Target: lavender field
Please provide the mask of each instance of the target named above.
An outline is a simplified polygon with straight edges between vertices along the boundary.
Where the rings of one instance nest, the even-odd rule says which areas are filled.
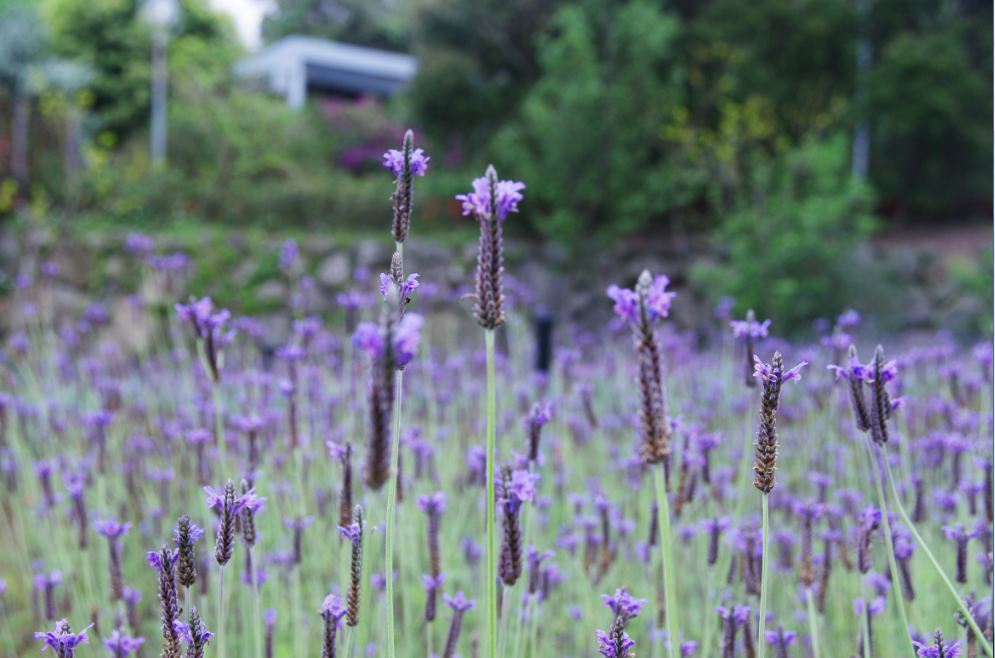
[[[404,259],[405,239],[418,231],[417,185],[437,168],[408,135],[400,150],[385,153],[384,240],[397,248],[380,277],[360,278],[334,308],[303,309],[295,293],[286,300],[293,335],[275,350],[260,349],[261,324],[224,309],[237,303],[179,290],[164,306],[136,299],[135,321],[158,323],[160,336],[149,350],[135,352],[113,338],[99,303],[78,317],[53,319],[44,314],[45,272],[19,279],[14,301],[30,320],[10,334],[0,353],[0,655],[179,656],[575,657],[676,656],[861,658],[992,656],[992,346],[956,344],[950,337],[881,337],[863,329],[858,312],[844,312],[810,345],[778,339],[778,318],[715,316],[707,348],[672,325],[671,301],[682,293],[659,271],[610,287],[602,299],[611,321],[558,328],[549,371],[537,372],[527,287],[504,272],[502,227],[527,209],[529,188],[490,169],[458,201],[480,230],[477,274],[460,290],[417,278],[420,263]],[[129,250],[150,280],[167,281],[177,263],[146,236],[131,235]],[[286,268],[299,255],[289,246],[278,257]]]

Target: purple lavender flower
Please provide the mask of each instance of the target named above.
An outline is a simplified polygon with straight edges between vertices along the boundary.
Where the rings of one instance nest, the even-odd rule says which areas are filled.
[[[542,427],[552,420],[553,413],[552,406],[547,402],[535,402],[524,422],[524,426],[528,432],[529,442],[529,461],[534,463],[538,461],[540,443]]]
[[[131,527],[130,523],[122,523],[112,519],[96,521],[94,525],[97,531],[108,539],[109,554],[110,591],[112,602],[122,598],[124,588],[120,554],[120,538],[127,534]]]
[[[414,135],[409,129],[404,136],[401,150],[388,150],[383,157],[383,164],[394,174],[396,187],[392,195],[393,216],[392,227],[392,236],[397,245],[403,244],[408,234],[413,208],[413,184],[415,176],[425,176],[430,158],[425,155],[422,149],[415,149],[413,145]]]
[[[445,579],[445,574],[439,573],[436,577],[431,574],[423,574],[422,578],[423,584],[426,594],[426,601],[425,605],[424,618],[426,622],[430,622],[434,621],[436,615],[437,599],[438,593],[444,585]]]
[[[647,599],[635,599],[624,587],[617,589],[613,595],[602,595],[603,602],[613,611],[613,622],[608,632],[597,629],[596,634],[599,644],[599,652],[607,658],[628,658],[635,644],[625,631],[626,624],[638,615],[643,606],[647,603]]]
[[[54,570],[48,573],[36,573],[33,578],[35,588],[43,593],[45,605],[45,618],[52,621],[56,616],[55,589],[62,581],[62,573],[58,570]]]
[[[154,239],[144,233],[136,232],[130,232],[126,237],[124,246],[126,251],[132,255],[143,256],[152,252],[155,248],[155,243]]]
[[[635,646],[635,642],[631,638],[624,630],[611,630],[607,632],[600,630],[595,631],[599,646],[599,653],[606,658],[629,658],[632,654],[630,650]]]
[[[762,338],[767,338],[771,320],[767,319],[762,322],[758,322],[755,317],[750,317],[749,312],[746,320],[736,320],[729,322],[735,338],[749,338],[755,340]]]
[[[124,658],[130,653],[138,653],[139,649],[144,643],[144,638],[140,637],[132,637],[125,634],[122,630],[117,629],[112,632],[110,636],[103,638],[103,643],[114,658]]]
[[[174,627],[177,637],[187,644],[187,658],[203,658],[205,648],[209,640],[215,636],[212,632],[208,631],[197,610],[194,608],[190,611],[189,620],[189,624],[183,622],[179,620],[174,621]]]
[[[406,313],[395,326],[392,335],[393,355],[396,366],[401,369],[412,360],[416,353],[420,344],[423,319],[420,315],[412,313]],[[383,327],[369,322],[363,322],[358,326],[352,342],[374,360],[382,359],[385,355],[385,348]]]
[[[383,166],[387,169],[392,172],[395,177],[400,177],[403,175],[405,166],[404,155],[401,150],[390,149],[383,154]],[[424,176],[428,170],[428,162],[432,159],[425,155],[423,149],[417,148],[410,153],[410,166],[411,174],[417,176]]]
[[[299,250],[298,243],[292,238],[283,242],[280,248],[278,262],[280,269],[285,272],[289,272],[293,268],[297,261],[299,256]]]
[[[654,320],[667,316],[674,293],[665,292],[670,279],[663,275],[653,277],[647,269],[640,274],[634,290],[625,290],[613,285],[608,290],[608,296],[616,301],[615,310],[632,328],[638,356],[640,404],[640,424],[642,444],[640,448],[640,456],[645,463],[664,463],[665,473],[669,467],[669,460],[671,427],[667,417],[662,378],[662,358],[654,327]]]
[[[362,508],[357,505],[353,514],[353,522],[347,527],[338,527],[339,532],[351,543],[350,582],[347,597],[347,626],[355,627],[358,623],[359,607],[360,603],[362,563],[362,548],[364,524]]]
[[[624,587],[616,589],[615,593],[611,595],[603,594],[601,597],[605,605],[610,608],[615,616],[623,616],[629,619],[637,617],[643,606],[648,603],[648,599],[638,599],[634,597]]]
[[[768,381],[779,377],[783,382],[792,381],[800,381],[801,377],[800,370],[809,364],[806,362],[802,362],[790,369],[782,372],[780,368],[773,362],[770,365],[762,361],[758,356],[754,355],[754,376]]]
[[[768,331],[771,321],[766,319],[763,323],[757,322],[753,309],[748,309],[745,320],[738,320],[730,322],[734,337],[742,341],[745,348],[744,352],[746,359],[745,383],[748,388],[756,388],[756,380],[753,376],[753,367],[752,358],[754,354],[756,341],[768,336]]]
[[[418,273],[412,273],[398,285],[402,304],[408,304],[413,293],[419,286],[418,277]],[[385,299],[387,298],[388,290],[391,285],[396,285],[388,274],[380,273],[380,293]]]
[[[671,304],[676,293],[665,290],[671,281],[666,275],[661,274],[653,277],[646,288],[645,303],[645,310],[649,320],[668,317]],[[624,289],[612,284],[607,290],[607,295],[615,302],[614,309],[615,313],[629,324],[635,326],[641,321],[639,315],[639,297],[635,289]]]
[[[205,358],[209,376],[213,382],[219,381],[222,362],[221,349],[231,343],[234,337],[234,330],[230,330],[227,326],[231,316],[227,308],[215,312],[213,302],[210,297],[204,297],[199,300],[192,298],[188,304],[177,304],[175,308],[178,316],[181,320],[191,324],[198,340],[203,341]]]
[[[79,633],[72,633],[69,622],[64,619],[57,622],[53,631],[33,633],[35,638],[43,642],[43,650],[47,647],[52,648],[57,654],[58,658],[73,658],[76,647],[89,641],[87,632],[93,625],[88,626]]]
[[[119,522],[113,519],[99,520],[94,522],[94,526],[98,533],[106,537],[111,540],[116,540],[126,535],[132,526],[130,522]]]
[[[148,562],[158,573],[158,594],[161,610],[162,634],[164,643],[163,654],[169,656],[178,656],[180,649],[180,637],[173,622],[180,621],[180,609],[177,596],[175,582],[174,567],[177,557],[177,552],[170,550],[167,546],[163,546],[160,552],[148,552],[147,557]]]
[[[957,546],[956,557],[956,574],[955,578],[958,583],[967,583],[967,564],[968,544],[971,539],[978,536],[978,529],[967,529],[963,524],[959,523],[952,526],[943,526],[944,535],[949,539],[955,541]]]
[[[324,600],[322,605],[318,611],[323,620],[324,627],[323,640],[322,658],[335,658],[336,654],[336,638],[341,619],[346,615],[348,611],[347,607],[343,605],[342,601],[337,595],[329,594]]]
[[[462,203],[462,215],[467,216],[472,214],[480,218],[490,218],[495,215],[498,221],[504,221],[509,213],[518,212],[518,202],[524,198],[520,191],[527,187],[524,183],[516,181],[500,180],[496,181],[492,191],[489,176],[475,178],[472,183],[473,191],[467,194],[456,195],[456,199]],[[492,213],[492,198],[496,207],[496,213]]]
[[[204,530],[192,522],[188,516],[182,515],[178,520],[173,536],[178,556],[176,571],[177,580],[183,587],[190,588],[196,583],[197,575],[195,552],[195,544],[203,538]]]
[[[803,362],[787,371],[783,371],[783,361],[780,353],[775,351],[771,364],[764,363],[758,356],[754,355],[755,367],[755,376],[760,377],[763,384],[763,392],[757,436],[755,447],[754,485],[763,495],[769,495],[775,484],[775,476],[778,448],[776,429],[776,417],[780,401],[781,390],[783,382],[801,379],[800,371],[807,363]]]
[[[462,592],[458,592],[453,596],[443,595],[443,599],[448,606],[453,610],[453,615],[448,634],[444,650],[442,654],[442,658],[454,658],[465,612],[475,607],[476,602],[466,598]]]

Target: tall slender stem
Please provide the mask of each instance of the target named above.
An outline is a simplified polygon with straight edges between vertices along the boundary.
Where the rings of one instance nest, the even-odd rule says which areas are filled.
[[[865,579],[862,574],[858,574],[860,581],[860,587],[861,597],[864,603],[863,610],[860,611],[862,640],[862,650],[861,654],[863,658],[871,658],[870,621],[870,601],[866,594],[866,588]]]
[[[218,654],[219,658],[224,658],[225,654],[225,642],[226,636],[224,628],[224,567],[222,564],[219,568],[219,585],[218,608]]]
[[[485,329],[487,393],[486,465],[486,566],[485,574],[487,603],[487,647],[484,655],[488,658],[497,658],[497,597],[495,532],[495,475],[496,443],[496,396],[495,373],[495,333],[493,329]]]
[[[262,644],[262,618],[260,614],[260,606],[259,587],[257,575],[258,571],[256,565],[253,547],[248,547],[250,564],[251,568],[250,573],[250,577],[252,581],[253,613],[254,616],[252,626],[254,629],[255,654],[258,658],[262,658],[263,654]]]
[[[806,587],[805,591],[808,621],[813,658],[820,658],[820,648],[818,632],[818,621],[816,613],[814,598],[812,592],[811,587]]]
[[[213,407],[215,419],[215,436],[217,445],[219,452],[219,471],[223,470],[226,462],[226,443],[224,435],[222,404],[220,394],[220,388],[218,382],[212,381],[211,386]]]
[[[898,569],[895,557],[893,536],[883,486],[882,479],[874,452],[872,451],[870,438],[866,437],[865,446],[867,450],[878,499],[878,503],[881,508],[889,569],[892,583],[895,583],[895,600],[903,626],[903,632],[910,655],[915,655],[916,651],[911,638],[909,621],[906,612],[903,595],[898,585],[901,581],[901,575]],[[881,454],[882,460],[886,460],[887,456],[882,449]]]
[[[669,638],[669,658],[680,658],[680,638],[678,628],[677,609],[675,591],[675,571],[673,563],[671,528],[671,515],[669,501],[666,491],[664,465],[653,468],[660,526],[660,538],[661,554],[664,582],[665,611],[667,630]]]
[[[964,617],[970,626],[983,650],[989,658],[993,658],[993,649],[974,619],[970,611],[966,606],[953,584],[945,573],[926,543],[908,516],[901,502],[890,464],[887,459],[883,459],[886,474],[897,511],[924,553],[953,596]]]
[[[394,594],[393,581],[395,517],[399,455],[399,446],[403,375],[403,370],[396,370],[395,375],[395,397],[393,415],[393,427],[390,475],[388,479],[387,511],[385,524],[386,566],[386,604],[387,608],[386,621],[386,646],[388,658],[395,658]]]
[[[0,617],[3,621],[4,629],[5,642],[9,651],[12,656],[16,655],[15,645],[8,618],[7,613],[1,601],[0,603]]]
[[[758,645],[759,658],[765,658],[766,652],[766,644],[764,634],[766,618],[768,589],[769,567],[768,547],[769,531],[769,494],[761,493],[762,507],[762,537],[761,590],[759,607],[758,634]]]

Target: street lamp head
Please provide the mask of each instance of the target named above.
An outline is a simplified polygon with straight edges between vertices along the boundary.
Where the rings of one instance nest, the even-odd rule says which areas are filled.
[[[156,29],[164,30],[168,30],[174,27],[179,20],[181,10],[177,0],[143,0],[141,8],[141,12],[144,19]]]

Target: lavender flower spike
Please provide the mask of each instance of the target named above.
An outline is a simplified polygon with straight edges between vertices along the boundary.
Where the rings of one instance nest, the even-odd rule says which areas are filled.
[[[185,588],[190,588],[196,583],[197,577],[195,549],[195,544],[202,539],[204,534],[202,529],[191,521],[188,516],[183,515],[178,520],[174,533],[174,541],[178,555],[176,574],[178,582]]]
[[[444,650],[442,654],[442,658],[454,658],[458,641],[462,626],[462,620],[465,612],[471,609],[475,606],[475,601],[467,599],[462,592],[457,592],[455,596],[443,595],[444,602],[453,610],[453,615]]]
[[[525,188],[524,183],[513,181],[499,181],[494,166],[488,166],[484,177],[473,180],[473,192],[463,195],[457,195],[456,199],[461,201],[464,215],[473,215],[479,224],[480,232],[476,278],[474,316],[478,324],[485,329],[493,330],[504,323],[503,300],[503,223],[509,213],[518,211],[517,203],[523,198],[520,190]]]
[[[753,375],[753,365],[752,358],[756,341],[766,337],[772,320],[768,319],[761,323],[757,321],[754,311],[749,309],[745,320],[735,320],[730,323],[734,337],[743,341],[745,346],[746,362],[746,376],[745,380],[746,386],[752,388],[756,386],[756,381]]]
[[[110,591],[112,601],[120,600],[123,596],[123,578],[121,566],[120,545],[120,538],[127,534],[131,527],[131,523],[121,523],[114,520],[99,520],[94,523],[97,532],[108,538],[109,554]]]
[[[787,371],[783,371],[783,361],[779,352],[775,352],[772,362],[768,365],[755,356],[755,376],[760,377],[763,383],[763,392],[757,440],[755,444],[756,450],[754,471],[755,475],[754,486],[764,494],[769,494],[774,487],[777,456],[776,415],[779,406],[782,383],[786,381],[800,381],[800,370],[808,364],[803,362]]]
[[[625,630],[627,623],[638,615],[643,606],[647,603],[647,599],[636,599],[624,588],[620,588],[612,595],[601,595],[604,602],[612,611],[614,616],[612,624],[608,632],[597,630],[596,634],[599,644],[599,652],[606,658],[628,658],[633,655],[631,649],[635,646],[635,642],[628,635]]]
[[[233,554],[234,548],[235,520],[242,510],[243,506],[243,499],[235,497],[235,484],[229,479],[225,484],[223,497],[221,498],[220,519],[216,540],[215,560],[222,567],[229,562]],[[216,510],[216,504],[212,505],[213,500],[209,498],[209,506]]]
[[[330,594],[325,599],[319,611],[324,625],[322,658],[336,658],[336,638],[339,625],[343,616],[347,615],[347,609],[342,603],[341,598]]]
[[[353,522],[347,527],[339,527],[339,532],[351,542],[350,582],[347,597],[347,625],[353,627],[358,626],[362,570],[362,546],[364,525],[362,508],[357,505],[354,511]]]
[[[138,653],[139,649],[144,643],[144,638],[140,637],[132,637],[127,635],[121,630],[114,630],[110,636],[103,638],[103,644],[114,658],[125,658],[130,653]]]
[[[413,133],[409,129],[404,136],[401,150],[389,149],[383,156],[383,166],[393,173],[396,183],[396,188],[392,196],[393,213],[392,234],[395,242],[399,245],[403,244],[408,234],[413,206],[413,180],[415,176],[425,176],[430,158],[425,155],[422,149],[413,147]]]
[[[167,658],[178,658],[180,651],[180,637],[175,626],[174,622],[179,621],[180,613],[180,608],[175,587],[174,566],[177,554],[164,545],[159,553],[151,552],[147,555],[149,564],[155,568],[159,577],[158,597],[160,602],[163,642],[163,650],[162,655]]]
[[[654,276],[647,270],[643,270],[633,290],[610,286],[606,293],[615,302],[614,311],[632,327],[639,359],[640,417],[642,438],[641,457],[645,463],[663,462],[666,467],[670,448],[669,442],[671,431],[667,417],[662,378],[662,361],[654,327],[655,321],[668,315],[671,302],[676,293],[666,291],[670,279],[663,275]]]

